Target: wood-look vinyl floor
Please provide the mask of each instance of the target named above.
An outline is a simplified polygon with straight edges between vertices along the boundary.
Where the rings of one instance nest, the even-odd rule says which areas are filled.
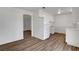
[[[60,34],[56,33],[52,35],[52,33],[49,38],[45,40],[41,40],[33,37],[31,37],[31,32],[30,31],[26,31],[25,33],[24,31],[24,37],[25,39],[14,42],[2,45],[0,45],[0,51],[79,51],[79,48],[68,45],[65,43],[65,35],[64,34]]]

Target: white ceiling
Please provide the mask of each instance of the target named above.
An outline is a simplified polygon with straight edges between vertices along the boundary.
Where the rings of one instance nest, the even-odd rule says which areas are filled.
[[[58,10],[58,9],[62,8],[63,9],[67,9],[72,7],[46,7],[46,9],[44,9],[45,11],[53,15],[57,14]],[[19,7],[19,8],[32,11],[36,11],[43,8],[41,7]]]

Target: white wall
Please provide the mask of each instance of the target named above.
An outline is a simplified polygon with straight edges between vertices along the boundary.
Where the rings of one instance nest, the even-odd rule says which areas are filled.
[[[23,15],[23,19],[24,23],[23,21],[24,25],[24,31],[29,30],[31,30],[31,16],[29,15]]]
[[[27,14],[32,15],[32,12],[26,10],[26,11],[21,9],[15,8],[0,8],[0,45],[3,44],[15,41],[23,39],[23,14]]]
[[[79,7],[73,7],[72,10],[72,14],[67,14],[57,15],[53,18],[55,18],[55,25],[54,23],[55,28],[55,32],[65,33],[65,29],[67,28],[74,27],[79,27],[79,25],[75,26],[75,23],[78,22],[79,22]]]
[[[56,15],[55,18],[55,26],[54,24],[55,28],[55,32],[64,33],[65,33],[66,28],[73,27],[73,23],[72,25],[73,21],[72,14],[63,14],[61,15]]]

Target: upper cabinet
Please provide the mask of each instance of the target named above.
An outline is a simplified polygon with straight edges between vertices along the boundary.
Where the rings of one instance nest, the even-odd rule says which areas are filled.
[[[72,8],[72,16],[74,20],[75,18],[75,21],[79,21],[79,7],[76,7]]]

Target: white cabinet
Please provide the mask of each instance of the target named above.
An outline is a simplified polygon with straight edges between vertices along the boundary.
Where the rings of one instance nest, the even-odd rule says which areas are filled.
[[[44,21],[44,17],[38,17],[38,18],[33,20],[33,32],[32,36],[33,36],[42,40],[44,40],[48,38],[49,38],[50,34],[50,28],[49,24],[45,24]]]
[[[46,12],[43,10],[39,10],[37,14],[36,16],[35,14],[32,24],[33,22],[33,31],[32,36],[36,37],[42,40],[44,40],[48,38],[49,38],[50,34],[50,25],[49,21],[52,20],[53,20],[51,15]]]
[[[33,31],[31,32],[33,32],[32,36],[37,37],[35,38],[43,39],[44,35],[44,21],[42,17],[37,17],[37,19],[34,19],[33,22]]]
[[[77,28],[70,28],[66,29],[66,40],[67,44],[74,46],[79,47],[79,29]]]

